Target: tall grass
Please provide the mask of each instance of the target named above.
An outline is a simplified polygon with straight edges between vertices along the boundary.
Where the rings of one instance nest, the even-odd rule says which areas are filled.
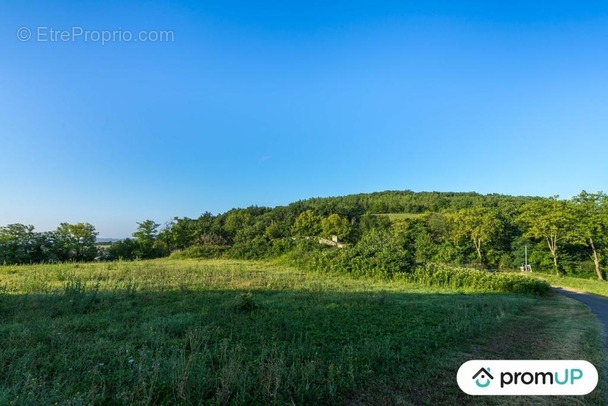
[[[546,282],[553,286],[557,286],[579,291],[586,292],[608,297],[608,282],[595,279],[589,279],[566,276],[559,276],[551,274],[537,273],[533,273],[534,277]]]
[[[462,289],[470,291],[491,292],[502,292],[523,293],[541,295],[547,295],[550,291],[550,286],[544,281],[533,278],[525,275],[510,273],[491,273],[485,271],[434,264],[426,264],[428,265],[418,267],[411,273],[400,274],[399,277],[408,281],[422,284],[428,286],[435,286],[453,289]]]

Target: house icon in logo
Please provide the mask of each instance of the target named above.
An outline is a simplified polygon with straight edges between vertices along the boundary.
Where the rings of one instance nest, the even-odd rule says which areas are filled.
[[[493,381],[494,377],[490,374],[490,368],[482,368],[471,378],[474,379],[477,386],[481,388],[484,388],[490,385],[492,379]],[[480,382],[480,379],[486,381],[483,383]]]

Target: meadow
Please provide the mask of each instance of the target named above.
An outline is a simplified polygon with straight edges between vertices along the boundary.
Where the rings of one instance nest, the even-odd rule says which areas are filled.
[[[23,266],[0,266],[0,404],[87,404],[279,404],[406,404],[607,404],[606,380],[590,396],[574,398],[472,398],[459,391],[455,379],[457,368],[468,359],[586,359],[598,366],[605,365],[600,325],[583,305],[556,295],[535,295],[491,292],[480,288],[430,286],[398,278],[361,277],[305,271],[275,262],[220,260],[163,260]]]

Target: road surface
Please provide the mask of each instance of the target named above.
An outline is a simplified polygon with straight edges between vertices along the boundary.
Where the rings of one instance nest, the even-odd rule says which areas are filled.
[[[563,295],[574,299],[586,304],[602,323],[606,332],[608,332],[608,298],[585,293],[579,293],[563,289],[564,288],[555,288],[555,291]],[[606,347],[608,350],[608,339],[604,342]]]

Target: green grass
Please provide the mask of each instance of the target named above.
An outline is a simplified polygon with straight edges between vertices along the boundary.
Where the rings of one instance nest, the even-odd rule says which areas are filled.
[[[544,281],[531,277],[527,274],[515,273],[496,273],[467,268],[462,268],[437,264],[425,264],[427,265],[417,267],[413,272],[397,275],[398,278],[402,278],[409,281],[421,283],[427,286],[436,286],[447,287],[453,289],[466,289],[471,291],[484,292],[524,293],[540,295],[545,295],[551,292],[550,285]]]
[[[518,359],[522,358],[567,359],[587,359],[598,366],[604,365],[599,324],[584,307],[573,301],[555,296],[543,297],[429,288],[400,280],[392,281],[303,272],[270,262],[171,260],[0,267],[0,404],[440,404],[469,404],[474,400],[457,389],[455,378],[458,367],[468,359]],[[605,383],[589,397],[577,399],[556,398],[531,399],[544,404],[606,404]],[[504,404],[500,398],[475,398],[475,404]],[[526,405],[531,398],[511,399]]]
[[[533,275],[538,278],[546,281],[553,286],[563,287],[582,292],[586,292],[608,297],[608,283],[604,281],[600,281],[597,279],[586,279],[567,276],[561,276],[537,273]]]

